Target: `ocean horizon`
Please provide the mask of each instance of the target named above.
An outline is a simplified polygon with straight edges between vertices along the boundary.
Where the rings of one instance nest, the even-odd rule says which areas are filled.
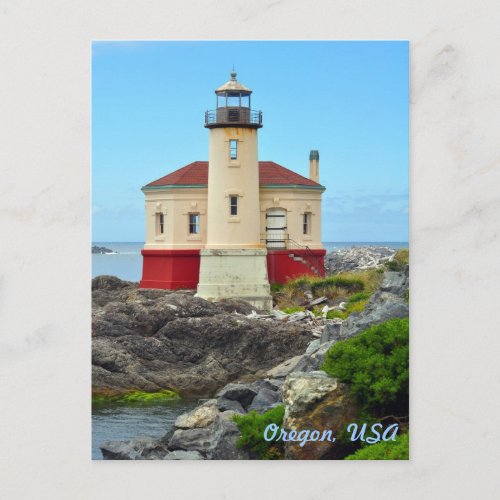
[[[91,243],[93,245],[107,248],[117,253],[107,254],[92,254],[92,278],[101,275],[112,275],[124,280],[137,282],[141,279],[142,267],[142,257],[140,252],[144,245],[144,242],[106,242],[96,241]],[[325,249],[329,252],[344,248],[366,246],[385,246],[393,248],[408,248],[408,242],[395,242],[383,241],[381,242],[323,242]]]

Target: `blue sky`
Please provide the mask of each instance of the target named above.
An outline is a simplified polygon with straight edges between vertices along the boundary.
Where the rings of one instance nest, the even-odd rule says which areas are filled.
[[[320,181],[327,189],[323,196],[323,241],[408,241],[408,42],[222,42],[94,42],[92,53],[92,121],[93,241],[144,241],[144,197],[140,189],[143,185],[193,161],[208,159],[208,130],[203,127],[205,110],[215,108],[215,88],[228,81],[233,63],[242,83],[253,89],[252,108],[262,110],[264,127],[259,131],[259,159],[274,161],[308,177],[309,150],[316,149],[320,151]]]

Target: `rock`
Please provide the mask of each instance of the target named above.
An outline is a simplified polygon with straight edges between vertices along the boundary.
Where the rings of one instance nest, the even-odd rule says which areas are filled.
[[[199,428],[205,427],[213,423],[217,415],[218,415],[217,400],[211,399],[191,411],[178,416],[175,422],[175,426],[182,429]]]
[[[316,430],[320,432],[331,430],[334,437],[338,436],[349,423],[356,421],[360,414],[350,395],[348,386],[322,372],[301,373],[293,373],[288,376],[283,387],[283,399],[285,404],[284,429],[288,431]],[[285,442],[285,459],[305,459],[309,460],[322,459],[336,459],[343,458],[342,449],[336,443],[327,440],[323,441],[308,442],[302,447],[299,442]]]
[[[164,460],[204,460],[203,456],[197,451],[189,451],[177,450],[168,453],[164,458]]]
[[[91,251],[92,254],[115,254],[118,253],[105,247],[101,247],[94,245],[93,244]]]
[[[197,451],[205,456],[215,446],[217,438],[216,428],[217,426],[215,422],[210,425],[202,428],[180,429],[175,430],[168,444],[168,449],[172,451],[178,450],[193,451]]]
[[[304,352],[311,339],[311,326],[306,322],[288,323],[274,320],[262,321],[227,312],[235,310],[236,303],[211,303],[186,292],[138,289],[136,285],[111,277],[101,276],[93,279],[92,352],[92,382],[95,393],[111,392],[118,393],[133,389],[148,391],[171,389],[185,396],[205,396],[213,394],[227,383],[239,379],[254,380],[285,360]]]
[[[310,354],[315,351],[319,348],[321,343],[320,339],[316,339],[309,344],[306,350],[306,354]]]
[[[325,256],[325,267],[330,274],[335,274],[348,271],[359,270],[373,268],[380,268],[395,256],[396,250],[388,247],[365,246],[363,247],[354,247],[341,249],[331,252]]]
[[[334,341],[328,341],[328,342],[321,344],[319,348],[315,351],[309,354],[303,355],[293,370],[294,373],[306,372],[310,372],[320,370],[325,354],[330,347],[336,342]]]
[[[303,356],[304,355],[300,355],[289,359],[269,370],[268,369],[267,375],[272,378],[283,378],[293,371]]]
[[[300,321],[306,318],[307,317],[306,312],[302,311],[299,311],[292,314],[288,317],[288,323]]]
[[[339,319],[334,319],[329,322],[324,326],[322,334],[320,340],[320,344],[323,344],[332,340],[337,340],[340,334],[341,326],[343,321]]]
[[[279,391],[274,391],[268,388],[262,387],[253,400],[251,404],[248,408],[248,412],[255,410],[259,413],[263,413],[269,409],[275,406],[279,403],[281,399]]]
[[[239,402],[235,400],[231,400],[224,397],[219,397],[217,400],[217,406],[219,411],[223,412],[228,410],[233,411],[240,414],[245,414],[246,410],[243,407]]]
[[[139,437],[135,439],[124,441],[109,441],[103,442],[100,446],[101,451],[105,460],[162,460],[168,453],[166,446],[159,441],[149,437]]]
[[[362,331],[374,325],[382,323],[390,319],[409,317],[409,307],[405,300],[391,293],[379,291],[372,296],[362,312],[351,314],[342,324],[338,340],[341,340],[353,337]]]
[[[237,447],[237,440],[241,435],[236,424],[232,419],[235,413],[231,411],[226,411],[219,414],[217,424],[217,430],[216,430],[218,437],[215,445],[212,450],[208,453],[209,458],[213,460],[247,460],[251,458],[247,451]]]
[[[217,396],[227,399],[239,402],[242,406],[244,408],[248,407],[251,403],[257,394],[258,390],[250,384],[236,383],[231,383],[227,385],[217,393]]]
[[[237,448],[236,443],[240,435],[239,431],[235,423],[232,419],[235,414],[233,411],[226,411],[218,414],[214,422],[208,426],[203,428],[185,429],[179,429],[175,431],[168,444],[168,449],[172,451],[181,450],[200,453],[205,459],[231,460],[238,459],[248,459],[250,455],[245,451]]]
[[[380,288],[380,291],[384,292],[391,293],[400,297],[404,298],[405,294],[409,287],[409,266],[406,266],[404,271],[400,272],[386,272],[384,273]]]

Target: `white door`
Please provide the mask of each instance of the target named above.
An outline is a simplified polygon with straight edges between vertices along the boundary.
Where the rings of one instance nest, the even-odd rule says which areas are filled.
[[[266,215],[266,240],[268,248],[286,248],[286,231],[287,227],[286,216],[286,210],[281,208],[272,208],[267,210]]]

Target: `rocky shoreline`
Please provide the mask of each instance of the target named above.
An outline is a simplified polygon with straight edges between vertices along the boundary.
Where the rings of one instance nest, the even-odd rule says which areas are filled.
[[[235,446],[240,434],[233,417],[254,411],[262,413],[283,403],[285,409],[284,428],[326,428],[339,431],[343,425],[357,417],[358,409],[349,396],[349,387],[319,370],[325,354],[335,342],[355,336],[368,327],[395,318],[403,318],[409,315],[408,303],[409,271],[408,266],[401,272],[385,272],[379,290],[372,295],[363,311],[353,313],[345,320],[289,321],[292,314],[257,315],[246,302],[226,301],[215,304],[194,297],[191,292],[173,292],[157,290],[138,290],[137,285],[109,277],[98,277],[93,280],[93,392],[120,391],[133,387],[145,390],[172,389],[183,395],[196,395],[208,397],[195,409],[178,417],[174,428],[161,439],[141,437],[126,441],[111,441],[100,444],[104,459],[140,460],[159,459],[254,459],[250,452]],[[304,446],[291,442],[285,444],[285,459],[336,459],[336,447],[308,443]]]

